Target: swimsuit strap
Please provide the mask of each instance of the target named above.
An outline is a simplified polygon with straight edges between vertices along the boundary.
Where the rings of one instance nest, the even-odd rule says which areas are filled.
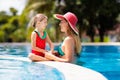
[[[58,49],[58,53],[60,56],[64,56],[65,55],[61,48],[61,44]]]
[[[43,32],[44,34],[42,37],[39,32],[35,30],[33,31],[36,32],[39,36],[41,39],[45,39],[47,36],[47,32],[45,31]]]

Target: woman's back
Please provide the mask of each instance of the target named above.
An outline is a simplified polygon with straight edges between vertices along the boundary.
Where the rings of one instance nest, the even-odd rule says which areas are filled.
[[[74,39],[70,36],[69,36],[65,38],[61,46],[62,50],[65,54],[64,56],[61,56],[61,58],[69,58],[70,60],[68,61],[73,62],[74,61],[75,49],[75,43]]]

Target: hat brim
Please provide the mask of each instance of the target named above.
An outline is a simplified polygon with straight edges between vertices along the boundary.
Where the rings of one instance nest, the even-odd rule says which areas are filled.
[[[78,30],[75,26],[68,22],[73,31],[74,31],[78,36],[79,34]]]
[[[65,19],[63,15],[57,14],[52,15],[55,16],[53,17],[60,20]]]
[[[64,19],[67,20],[67,21],[74,32],[78,35],[79,33],[78,34],[78,29],[69,22],[63,15],[57,14],[52,15],[55,16],[53,17],[59,20],[60,20]]]

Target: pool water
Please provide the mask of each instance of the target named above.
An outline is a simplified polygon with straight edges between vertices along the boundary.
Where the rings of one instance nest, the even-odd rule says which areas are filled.
[[[26,45],[19,46],[17,45],[7,45],[9,46],[4,45],[0,45],[0,80],[65,80],[64,75],[59,71],[55,68],[48,66],[44,64],[40,64],[35,62],[28,62],[27,60],[22,60],[23,58],[25,59],[25,57],[27,57],[29,50],[30,52],[30,47]],[[22,59],[20,59],[21,57]]]
[[[76,63],[79,65],[81,65],[88,68],[92,69],[99,72],[104,75],[104,76],[108,78],[108,80],[120,80],[120,46],[115,46],[111,45],[107,46],[108,45],[104,46],[97,46],[93,45],[95,46],[82,46],[82,52],[80,57],[78,58]]]
[[[0,80],[8,80],[6,79],[13,80],[33,80],[34,77],[34,80],[65,80],[64,77],[64,76],[61,72],[56,69],[52,67],[41,64],[33,63],[25,61],[16,60],[15,58],[23,57],[27,57],[27,56],[31,49],[29,44],[20,45],[12,44],[8,45],[7,44],[3,45],[0,45],[0,56],[5,56],[12,57],[15,59],[7,58],[0,58],[0,64],[3,64],[1,65],[0,66]],[[86,67],[99,72],[105,76],[109,80],[120,80],[120,46],[110,45],[109,46],[107,45],[101,46],[103,45],[83,45],[82,48],[81,56],[77,57],[76,62],[75,64]],[[54,48],[57,49],[57,46]],[[49,47],[46,48],[49,49]],[[8,77],[8,78],[6,77],[7,75]]]

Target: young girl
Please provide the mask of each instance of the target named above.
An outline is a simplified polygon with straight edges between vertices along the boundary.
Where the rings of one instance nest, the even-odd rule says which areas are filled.
[[[49,51],[45,50],[46,45],[46,41],[49,45],[51,50],[50,49],[50,53],[52,53],[54,49],[53,43],[51,41],[46,31],[45,30],[45,29],[47,25],[47,16],[46,16],[43,14],[38,14],[33,18],[33,22],[32,26],[35,28],[31,35],[31,44],[32,50],[28,57],[33,61],[45,61],[49,59],[45,58],[45,53]]]

